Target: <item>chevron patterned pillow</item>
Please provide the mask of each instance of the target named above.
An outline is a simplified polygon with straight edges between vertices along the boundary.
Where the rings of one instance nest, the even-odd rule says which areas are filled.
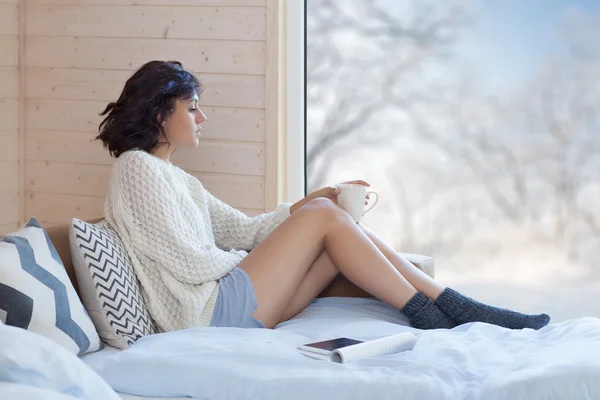
[[[78,355],[99,350],[102,344],[91,320],[73,287],[58,253],[44,229],[35,218],[31,218],[22,228],[15,232],[8,234],[0,239],[0,320],[6,324],[22,328],[40,334],[61,345],[73,353]]]
[[[122,349],[129,347],[141,337],[158,332],[148,312],[143,299],[140,285],[127,252],[119,236],[105,220],[93,225],[73,217],[70,232],[70,245],[73,264],[82,299],[102,340],[109,345]]]

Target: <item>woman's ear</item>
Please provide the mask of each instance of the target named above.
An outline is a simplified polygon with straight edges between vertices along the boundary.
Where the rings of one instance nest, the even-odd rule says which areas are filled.
[[[164,118],[163,119],[163,114],[159,112],[158,116],[157,117],[158,121],[161,121],[161,126],[165,126],[169,117],[169,115],[168,115]],[[168,111],[171,113],[175,112],[174,111],[174,109],[172,109]]]
[[[164,127],[165,127],[167,120],[167,118],[163,118],[163,114],[161,113],[159,113],[157,117],[158,121],[160,121],[161,126]]]

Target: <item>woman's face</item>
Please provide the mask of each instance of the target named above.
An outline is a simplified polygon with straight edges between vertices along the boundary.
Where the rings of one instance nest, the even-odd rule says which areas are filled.
[[[163,123],[164,130],[168,140],[171,144],[170,149],[181,147],[194,148],[198,146],[201,132],[201,124],[208,119],[202,112],[198,106],[198,95],[196,94],[190,99],[180,99],[176,100],[174,110]]]

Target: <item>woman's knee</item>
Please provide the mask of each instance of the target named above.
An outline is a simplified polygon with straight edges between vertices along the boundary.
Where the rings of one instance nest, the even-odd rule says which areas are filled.
[[[314,214],[321,216],[331,216],[329,217],[341,216],[345,214],[344,210],[339,207],[335,202],[328,198],[319,197],[311,200],[302,208],[304,208]]]

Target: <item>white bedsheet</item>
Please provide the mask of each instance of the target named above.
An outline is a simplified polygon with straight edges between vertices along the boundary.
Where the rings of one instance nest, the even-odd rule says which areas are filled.
[[[91,365],[117,392],[146,396],[191,397],[206,399],[312,399],[511,399],[575,399],[580,400],[600,398],[600,318],[582,318],[551,325],[539,331],[530,330],[514,331],[480,323],[463,325],[452,330],[418,331],[406,326],[406,321],[397,311],[374,299],[327,298],[317,300],[298,316],[273,330],[221,328],[197,328],[146,337],[127,350],[115,353]],[[295,349],[299,344],[341,336],[367,340],[395,334],[407,330],[421,335],[412,351],[348,364],[337,364],[306,358]]]
[[[83,362],[89,366],[94,370],[100,367],[104,360],[112,355],[121,351],[113,346],[106,345],[102,350],[97,352],[84,354],[81,358]],[[190,397],[168,397],[170,398],[160,397],[138,396],[130,394],[116,393],[124,400],[186,400]]]

